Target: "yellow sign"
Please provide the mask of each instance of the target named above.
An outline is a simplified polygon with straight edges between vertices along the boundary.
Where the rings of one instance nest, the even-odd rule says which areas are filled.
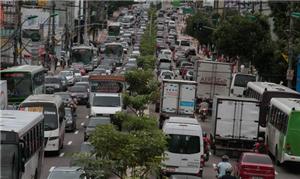
[[[47,5],[48,1],[49,0],[38,0],[37,3],[38,6],[43,7]]]
[[[287,63],[288,63],[288,55],[287,55],[283,53],[281,53],[282,56]]]

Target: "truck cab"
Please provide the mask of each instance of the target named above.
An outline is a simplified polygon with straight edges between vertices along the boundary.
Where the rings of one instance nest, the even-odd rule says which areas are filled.
[[[107,116],[114,115],[118,112],[122,111],[123,104],[122,99],[122,97],[120,93],[94,93],[91,99],[90,107],[91,109],[91,113],[89,113],[93,116]]]

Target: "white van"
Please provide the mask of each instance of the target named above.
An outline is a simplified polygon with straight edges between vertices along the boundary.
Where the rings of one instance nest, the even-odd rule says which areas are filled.
[[[196,118],[180,117],[171,117],[167,120],[166,120],[163,126],[163,131],[168,137],[168,148],[165,152],[166,158],[163,162],[164,166],[165,166],[162,170],[162,174],[168,176],[172,174],[186,174],[199,176],[201,177],[203,172],[204,158],[204,150],[203,146],[204,144],[202,136],[202,129],[199,123]]]
[[[233,76],[230,89],[230,96],[242,97],[244,92],[245,91],[247,87],[247,83],[250,82],[255,82],[256,80],[256,76],[254,75],[249,74],[235,73],[237,74],[233,74]]]

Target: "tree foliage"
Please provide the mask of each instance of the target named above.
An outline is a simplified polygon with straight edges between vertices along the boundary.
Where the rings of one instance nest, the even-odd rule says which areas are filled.
[[[89,140],[95,148],[92,154],[77,154],[74,156],[76,161],[85,169],[90,176],[96,173],[103,176],[107,176],[112,173],[120,178],[125,178],[130,170],[131,172],[130,176],[145,178],[153,170],[160,166],[161,161],[163,158],[163,154],[166,148],[166,138],[162,131],[158,129],[156,120],[148,117],[140,117],[129,115],[125,113],[120,113],[116,116],[122,118],[123,131],[116,130],[114,126],[110,125],[97,126],[95,131],[91,135]],[[83,163],[79,163],[80,160]]]
[[[198,11],[195,15],[191,16],[186,20],[187,24],[186,28],[185,30],[187,34],[195,38],[202,44],[211,44],[212,42],[212,35],[213,31],[210,29],[205,27],[213,27],[212,21],[208,20],[210,19],[208,15]]]

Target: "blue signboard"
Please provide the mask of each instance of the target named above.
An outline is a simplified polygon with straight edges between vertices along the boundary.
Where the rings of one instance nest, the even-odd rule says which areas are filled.
[[[194,102],[188,101],[181,101],[180,104],[180,106],[189,107],[193,107],[194,106]]]

